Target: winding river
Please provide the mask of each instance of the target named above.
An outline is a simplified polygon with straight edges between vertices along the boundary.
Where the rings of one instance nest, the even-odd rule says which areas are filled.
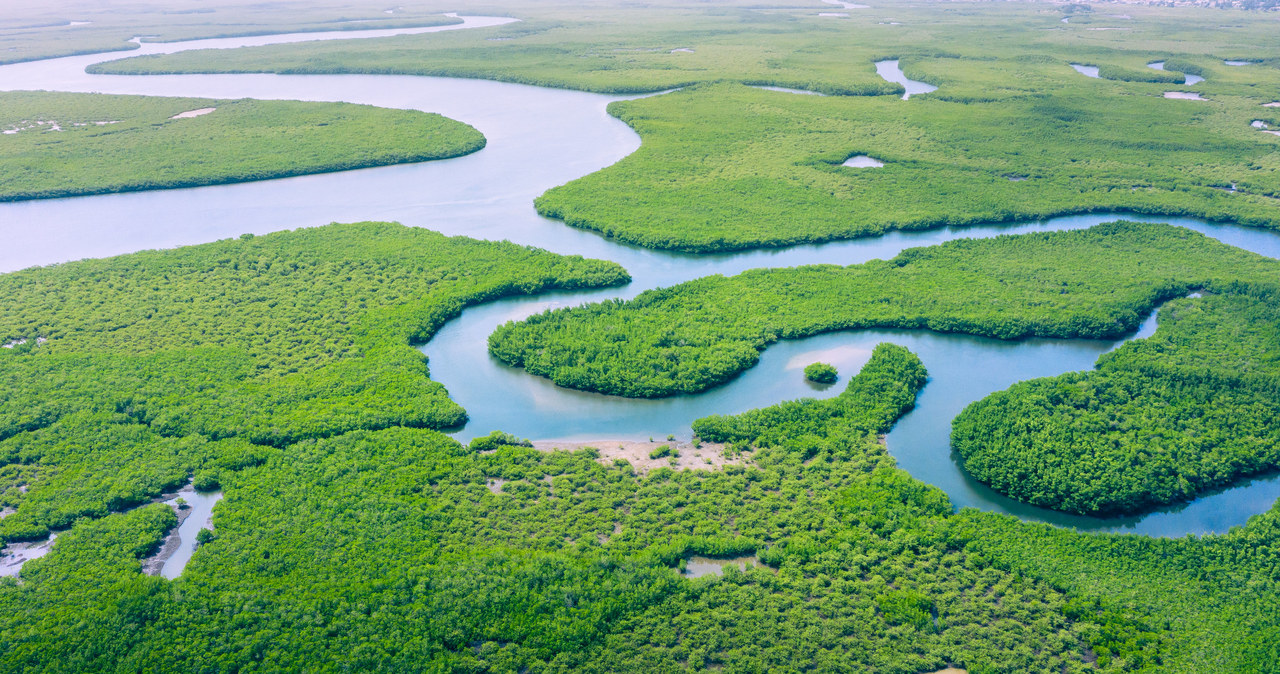
[[[640,147],[637,134],[605,113],[605,105],[619,97],[477,80],[381,75],[259,75],[93,76],[83,73],[88,64],[145,54],[321,39],[346,39],[495,26],[512,20],[466,16],[461,24],[429,28],[251,37],[144,45],[138,50],[0,66],[0,90],[34,89],[173,96],[343,101],[434,112],[474,125],[489,141],[483,151],[455,159],[233,185],[0,204],[0,272],[70,260],[206,242],[247,232],[264,233],[337,221],[391,220],[444,232],[534,245],[556,252],[613,260],[627,268],[635,280],[624,288],[507,299],[466,310],[421,348],[430,358],[432,374],[472,416],[469,425],[454,435],[463,441],[499,428],[523,437],[558,440],[640,439],[673,434],[688,437],[690,421],[710,413],[734,413],[798,396],[835,396],[881,340],[905,345],[921,356],[932,377],[915,407],[887,437],[889,451],[910,474],[945,490],[959,507],[970,506],[1078,528],[1168,536],[1223,531],[1266,509],[1280,496],[1280,478],[1257,479],[1177,508],[1127,520],[1073,517],[1018,504],[970,480],[949,450],[950,420],[969,403],[1021,380],[1087,369],[1116,342],[1080,340],[1032,340],[1013,342],[916,331],[863,331],[828,334],[773,345],[758,365],[731,383],[700,395],[657,400],[631,400],[567,390],[490,359],[484,343],[496,325],[553,307],[623,297],[711,274],[819,263],[852,264],[954,239],[1087,227],[1123,216],[1114,213],[1064,217],[1037,222],[888,234],[872,239],[720,255],[688,255],[629,247],[536,215],[531,201],[545,190],[610,165]],[[1142,218],[1189,227],[1226,243],[1280,258],[1280,235],[1184,218]],[[838,365],[843,380],[830,388],[813,388],[799,373],[804,364],[820,359]],[[1135,337],[1149,335],[1156,323],[1153,315]]]

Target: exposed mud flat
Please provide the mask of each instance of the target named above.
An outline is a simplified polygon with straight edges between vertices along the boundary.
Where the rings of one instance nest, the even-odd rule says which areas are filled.
[[[744,571],[750,566],[769,568],[759,562],[758,556],[753,555],[726,559],[694,556],[687,560],[685,568],[682,575],[689,578],[696,578],[708,576],[722,576],[726,568],[732,566]]]
[[[1208,99],[1203,98],[1199,93],[1193,92],[1188,92],[1166,91],[1163,95],[1164,98],[1169,99],[1207,101]]]
[[[718,469],[728,465],[746,465],[746,460],[740,456],[731,458],[725,456],[725,446],[717,443],[701,443],[696,448],[691,441],[666,440],[634,441],[600,440],[590,441],[565,441],[545,440],[532,442],[535,449],[546,452],[558,450],[575,451],[588,448],[596,449],[600,453],[599,462],[605,465],[612,465],[618,458],[627,461],[637,471],[644,472],[663,467],[679,470],[704,469]],[[671,455],[651,458],[652,454],[662,446],[669,446],[672,451]]]
[[[164,565],[180,548],[182,541],[179,532],[183,523],[190,517],[193,511],[190,507],[179,509],[174,506],[175,512],[178,518],[178,524],[167,534],[158,551],[152,556],[144,560],[142,570],[144,574],[153,576],[159,575]]]
[[[52,532],[47,540],[41,541],[9,543],[0,555],[0,577],[17,577],[24,564],[28,561],[42,557],[49,553],[57,537],[57,532]]]
[[[213,529],[212,516],[213,507],[223,496],[222,491],[198,492],[190,484],[179,491],[161,495],[162,502],[174,509],[180,522],[167,535],[158,552],[143,561],[143,571],[149,575],[161,575],[173,580],[182,573],[198,545],[197,537],[201,529]],[[184,508],[178,508],[177,498],[182,498],[188,505]]]

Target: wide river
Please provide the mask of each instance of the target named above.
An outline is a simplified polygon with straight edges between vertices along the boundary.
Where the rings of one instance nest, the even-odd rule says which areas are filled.
[[[757,366],[729,384],[703,394],[659,400],[631,400],[567,390],[503,365],[487,355],[486,339],[496,325],[553,307],[617,298],[711,274],[735,274],[747,269],[820,263],[845,265],[896,255],[900,250],[959,238],[1088,227],[1124,214],[1095,214],[1024,223],[889,234],[872,239],[723,255],[684,255],[622,245],[538,216],[531,201],[545,190],[613,164],[640,146],[636,134],[604,111],[615,97],[478,80],[380,75],[259,75],[93,76],[83,73],[88,64],[145,54],[323,39],[350,39],[495,26],[511,19],[466,17],[464,23],[445,27],[237,38],[143,45],[143,49],[0,66],[0,90],[49,90],[174,96],[341,101],[434,112],[471,124],[489,139],[486,148],[469,156],[441,161],[223,186],[0,204],[0,272],[64,261],[206,242],[247,232],[264,233],[341,221],[386,220],[484,239],[505,239],[557,252],[617,261],[631,273],[634,282],[620,289],[514,298],[468,309],[421,348],[430,358],[432,374],[470,414],[471,422],[455,436],[463,441],[499,428],[530,439],[619,440],[689,434],[690,421],[711,413],[734,413],[796,397],[836,395],[879,341],[900,343],[920,355],[932,375],[915,408],[888,434],[888,450],[909,473],[946,491],[954,503],[1087,530],[1120,531],[1162,536],[1222,532],[1267,509],[1280,495],[1280,480],[1275,476],[1250,481],[1177,508],[1137,518],[1102,519],[1068,516],[1018,504],[974,482],[959,468],[948,442],[951,419],[967,404],[1021,380],[1087,369],[1116,342],[1078,340],[1002,341],[916,331],[865,331],[834,333],[770,346]],[[1225,242],[1272,257],[1280,257],[1280,235],[1190,219],[1142,218],[1191,228]],[[843,381],[825,389],[811,388],[799,372],[806,363],[819,359],[838,365]],[[1135,337],[1147,336],[1155,328],[1152,316]]]

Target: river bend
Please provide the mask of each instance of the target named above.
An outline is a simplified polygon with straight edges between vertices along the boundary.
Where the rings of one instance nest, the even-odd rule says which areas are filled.
[[[1137,518],[1100,519],[1065,515],[1019,504],[973,481],[960,469],[949,447],[950,420],[967,404],[1021,380],[1086,369],[1116,342],[1081,340],[1031,340],[1012,342],[918,331],[859,331],[828,334],[771,345],[757,366],[730,383],[703,394],[658,400],[632,400],[568,390],[499,363],[485,352],[486,338],[497,325],[554,307],[618,298],[712,274],[735,274],[755,267],[784,267],[817,263],[846,265],[896,255],[900,250],[962,238],[1087,227],[1125,215],[1106,213],[1013,224],[890,233],[870,239],[718,255],[693,255],[649,250],[617,243],[536,215],[531,202],[545,190],[613,164],[640,146],[637,134],[605,112],[606,104],[621,97],[478,80],[386,75],[87,75],[86,65],[145,54],[323,39],[347,39],[496,26],[512,19],[465,17],[462,24],[425,28],[236,38],[142,45],[142,49],[0,66],[0,90],[41,89],[138,95],[340,101],[439,113],[474,126],[488,138],[487,148],[471,155],[447,160],[238,184],[0,204],[0,272],[77,259],[206,242],[250,232],[259,234],[338,221],[391,220],[457,235],[534,245],[558,253],[612,260],[626,267],[635,280],[624,288],[507,299],[468,309],[421,348],[430,356],[432,374],[471,415],[471,423],[455,435],[463,441],[499,428],[523,437],[560,440],[637,439],[675,434],[688,437],[690,421],[710,413],[733,413],[801,396],[835,396],[844,384],[815,390],[798,371],[813,359],[835,363],[845,379],[860,367],[880,340],[902,344],[920,355],[932,375],[915,408],[887,436],[889,452],[915,477],[944,489],[959,507],[975,507],[1087,530],[1121,531],[1164,536],[1221,532],[1268,508],[1280,495],[1280,478],[1257,479],[1180,507]],[[1140,218],[1192,228],[1224,242],[1272,257],[1280,257],[1280,235],[1186,218]],[[1135,337],[1149,335],[1155,324],[1152,316]]]

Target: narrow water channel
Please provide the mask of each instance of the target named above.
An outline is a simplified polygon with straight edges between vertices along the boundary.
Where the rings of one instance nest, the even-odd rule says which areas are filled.
[[[875,66],[877,74],[887,81],[903,85],[905,89],[902,99],[907,101],[912,95],[927,93],[935,91],[937,87],[924,82],[908,79],[899,66],[899,59],[876,61]]]
[[[966,404],[1020,380],[1086,369],[1115,343],[1080,340],[1002,341],[925,332],[867,331],[829,334],[772,345],[757,366],[729,384],[700,395],[658,400],[632,400],[571,391],[507,367],[487,356],[486,339],[496,325],[553,307],[611,298],[630,298],[643,291],[712,274],[735,274],[753,268],[821,263],[852,264],[954,239],[1083,228],[1124,216],[1112,213],[1056,218],[1042,222],[891,233],[871,239],[720,255],[693,255],[656,251],[619,244],[538,216],[531,203],[543,191],[616,162],[640,146],[638,136],[604,111],[615,97],[478,80],[371,75],[305,76],[249,75],[89,76],[82,69],[91,63],[131,56],[138,52],[74,57],[0,67],[0,90],[41,89],[176,96],[344,101],[435,112],[475,125],[489,140],[485,150],[457,159],[235,185],[0,204],[0,272],[75,259],[204,242],[248,232],[261,233],[338,221],[387,220],[485,239],[505,239],[558,252],[612,260],[625,266],[635,279],[626,288],[509,299],[468,309],[424,346],[433,375],[472,416],[468,426],[455,435],[462,441],[498,428],[531,439],[636,439],[674,434],[688,437],[690,421],[710,413],[733,413],[797,397],[836,395],[844,385],[815,390],[798,371],[814,359],[838,365],[844,381],[857,371],[880,340],[903,344],[920,355],[933,376],[915,409],[889,434],[888,449],[912,475],[944,489],[957,504],[1084,528],[1171,535],[1225,530],[1266,509],[1280,494],[1280,481],[1262,480],[1201,499],[1187,507],[1134,520],[1071,518],[1014,503],[970,481],[950,455],[950,421]],[[1184,218],[1139,218],[1189,227],[1230,244],[1280,258],[1280,235]],[[934,88],[905,78],[894,60],[875,64],[885,78],[908,86],[907,96]],[[210,40],[143,47],[171,52],[208,45]],[[215,40],[222,47],[270,42],[267,37]],[[481,28],[507,20],[467,17],[464,26]]]

